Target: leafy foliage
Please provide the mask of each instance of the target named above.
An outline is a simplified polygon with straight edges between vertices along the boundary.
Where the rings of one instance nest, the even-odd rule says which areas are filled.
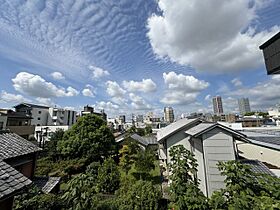
[[[56,161],[59,157],[59,155],[57,149],[57,145],[58,141],[62,140],[64,134],[64,130],[62,129],[58,129],[53,133],[52,134],[50,140],[46,145],[46,149],[48,152],[48,156],[54,161]]]
[[[155,163],[154,163],[156,159],[155,153],[151,150],[149,149],[144,150],[146,151],[139,151],[137,154],[135,162],[135,169],[140,175],[140,179],[144,178],[143,177],[143,175],[145,175],[149,174],[149,172],[155,168]]]
[[[117,151],[116,143],[113,135],[110,130],[106,125],[106,122],[101,118],[95,115],[90,114],[79,118],[78,122],[74,124],[72,128],[65,132],[62,140],[58,142],[57,149],[64,157],[73,159],[74,158],[80,158],[84,157],[88,158],[92,161],[96,161],[104,159],[112,155],[115,155]]]
[[[170,163],[171,177],[170,175],[171,183],[170,188],[172,200],[176,205],[180,209],[191,209],[193,210],[208,209],[207,200],[203,194],[198,187],[199,181],[196,177],[197,167],[197,163],[194,155],[183,146],[179,145],[177,146],[173,146],[170,150],[170,155],[171,159]]]
[[[225,180],[226,188],[219,191],[214,192],[210,200],[210,204],[213,209],[269,209],[280,208],[280,179],[278,178],[263,174],[257,174],[251,171],[250,167],[236,161],[229,161],[225,163],[219,163],[219,169],[222,175],[226,176]]]
[[[157,210],[159,205],[159,201],[161,198],[161,193],[160,189],[152,184],[151,182],[147,181],[140,180],[135,183],[126,183],[122,185],[122,186],[117,193],[117,196],[116,200],[118,207],[119,210],[135,209],[148,210]]]
[[[137,154],[141,149],[136,142],[130,141],[128,139],[120,150],[119,152],[120,158],[119,166],[125,171],[126,175],[128,172],[132,167],[136,159],[136,156]]]
[[[97,191],[103,193],[112,193],[119,188],[120,178],[120,173],[117,166],[112,158],[108,158],[110,159],[106,159],[104,163],[102,165],[98,170],[97,183]]]
[[[60,197],[53,194],[45,194],[40,191],[36,186],[32,186],[31,188],[27,190],[22,194],[18,196],[15,197],[14,205],[14,209],[17,210],[58,210],[63,208],[64,206],[63,202],[60,198]]]

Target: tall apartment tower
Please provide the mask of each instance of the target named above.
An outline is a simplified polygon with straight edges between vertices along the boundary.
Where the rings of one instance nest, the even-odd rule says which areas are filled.
[[[212,102],[213,100],[213,106],[214,114],[223,114],[223,109],[222,100],[221,96],[215,96],[217,97],[213,97]]]
[[[174,112],[172,107],[164,107],[164,121],[170,123],[174,122]]]
[[[241,114],[245,114],[246,113],[251,112],[251,110],[249,100],[248,98],[240,98],[239,100],[238,98],[239,111]]]

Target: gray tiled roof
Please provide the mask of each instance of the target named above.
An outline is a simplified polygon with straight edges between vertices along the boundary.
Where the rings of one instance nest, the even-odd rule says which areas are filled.
[[[275,176],[275,174],[270,170],[269,169],[266,165],[261,162],[257,160],[253,160],[245,159],[240,161],[242,162],[240,163],[250,166],[252,171],[256,173],[269,174],[267,175]]]
[[[42,149],[40,148],[34,144],[26,140],[18,135],[17,134],[4,132],[5,133],[0,133],[0,160],[2,159],[6,159],[23,155],[40,151]]]
[[[36,177],[33,179],[33,183],[45,193],[50,193],[54,188],[55,187],[58,185],[61,179],[60,177]]]
[[[10,196],[11,194],[15,193],[25,187],[31,184],[32,182],[22,174],[3,161],[0,160],[0,200]]]
[[[145,145],[146,146],[154,144],[158,144],[156,137],[152,136],[139,136],[138,134],[134,134],[130,136],[132,138],[137,141],[141,144]]]

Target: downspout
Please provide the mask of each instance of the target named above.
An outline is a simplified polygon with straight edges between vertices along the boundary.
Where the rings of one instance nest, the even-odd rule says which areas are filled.
[[[201,140],[202,145],[202,149],[203,159],[204,175],[205,179],[205,184],[206,192],[206,196],[209,197],[208,189],[208,185],[206,173],[206,166],[204,152],[203,138],[203,134]]]

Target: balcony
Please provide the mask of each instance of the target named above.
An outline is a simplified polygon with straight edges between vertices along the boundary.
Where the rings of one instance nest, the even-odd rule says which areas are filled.
[[[27,136],[33,134],[34,134],[35,130],[35,125],[29,125],[25,126],[7,126],[7,130],[8,129],[12,132],[17,134],[21,136]]]

